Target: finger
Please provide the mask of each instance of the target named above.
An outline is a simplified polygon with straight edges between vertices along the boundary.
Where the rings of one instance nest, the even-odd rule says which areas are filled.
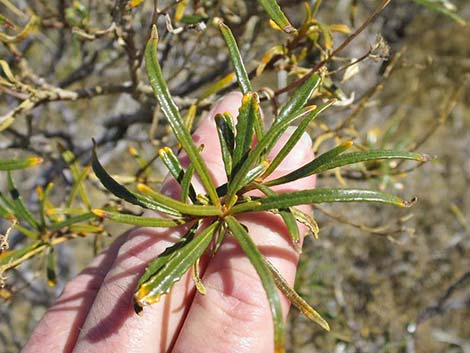
[[[207,295],[196,294],[173,351],[174,353],[251,352],[273,352],[273,329],[271,313],[265,292],[255,270],[234,239],[229,235],[224,241],[218,252],[210,262],[203,276],[203,282],[207,290]],[[262,252],[284,276],[289,283],[293,283],[298,259],[298,255],[293,249],[287,230],[279,216],[265,213],[249,214],[238,217],[239,221],[248,227],[249,233]],[[304,135],[276,172],[280,175],[285,174],[311,160],[313,156],[310,137]],[[277,191],[310,189],[315,187],[315,177],[308,177],[281,187]],[[283,312],[286,316],[289,304],[281,294]],[[288,132],[281,140],[281,145],[289,136]],[[305,205],[303,210],[310,210]]]
[[[166,352],[174,343],[173,339],[180,328],[186,313],[186,309],[194,296],[194,287],[190,275],[183,276],[181,280],[175,284],[170,294],[163,297],[160,303],[144,308],[142,317],[136,315],[133,308],[132,298],[138,279],[142,274],[148,262],[150,261],[183,236],[186,228],[181,227],[176,229],[166,230],[143,228],[137,229],[132,232],[127,242],[121,246],[111,270],[106,276],[86,319],[75,347],[74,353],[91,351],[116,353],[121,352]],[[225,175],[221,159],[217,159],[212,156],[220,149],[216,136],[215,126],[213,117],[217,113],[228,111],[235,114],[241,102],[241,95],[234,93],[227,96],[210,112],[209,116],[201,125],[193,136],[196,144],[205,144],[202,154],[210,169],[215,183],[223,182]],[[175,196],[176,185],[173,179],[169,179],[163,189],[170,196]],[[195,187],[201,189],[200,185],[195,181]]]
[[[113,263],[119,248],[126,241],[127,234],[120,237],[106,250],[97,257],[94,260],[89,266],[76,277],[66,285],[63,292],[43,317],[34,331],[30,339],[21,353],[50,352],[71,352],[78,336],[79,330],[85,319],[89,309],[94,300],[99,287],[100,287],[106,274]]]

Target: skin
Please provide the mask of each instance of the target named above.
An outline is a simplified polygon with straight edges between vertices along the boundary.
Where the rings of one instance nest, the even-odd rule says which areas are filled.
[[[200,264],[202,280],[207,290],[206,296],[196,292],[190,272],[174,285],[172,291],[161,299],[159,303],[145,307],[142,316],[135,315],[132,303],[132,293],[148,262],[181,237],[185,230],[181,227],[169,229],[137,228],[121,236],[80,274],[67,284],[62,294],[41,320],[22,352],[27,353],[46,352],[51,353],[68,352],[133,353],[240,353],[273,351],[273,331],[271,315],[265,292],[253,267],[232,237],[226,237],[218,252],[211,258],[206,254]],[[279,270],[290,284],[294,281],[298,257],[293,248],[286,229],[278,215],[265,212],[242,215],[239,220],[249,228],[249,233],[262,252]],[[231,93],[218,102],[192,137],[197,145],[204,144],[203,156],[215,182],[220,185],[226,181],[214,120],[215,113],[229,112],[237,117],[241,99],[240,93]],[[271,178],[281,176],[311,160],[313,156],[310,139],[305,135]],[[315,188],[315,177],[308,177],[276,188],[278,192]],[[179,191],[174,180],[167,178],[161,191],[176,198]],[[289,303],[280,293],[284,316],[288,313]],[[198,192],[203,191],[200,184],[196,179],[194,183]],[[287,132],[281,139],[280,144],[290,136]],[[187,164],[187,157],[181,155],[182,164]],[[307,206],[303,206],[304,212],[311,209]]]

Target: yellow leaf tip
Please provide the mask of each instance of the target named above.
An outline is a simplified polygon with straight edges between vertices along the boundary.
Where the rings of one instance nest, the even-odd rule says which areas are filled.
[[[137,190],[140,192],[144,193],[150,190],[150,189],[147,185],[140,183],[138,183],[137,186]]]
[[[97,216],[102,218],[105,217],[106,213],[107,212],[101,209],[93,209],[91,212]]]
[[[129,146],[128,149],[129,154],[131,154],[133,156],[137,156],[138,154],[138,152],[136,148],[132,146]]]
[[[158,33],[157,27],[155,23],[154,25],[153,23],[150,37],[151,40],[157,40],[157,42],[159,38]]]
[[[29,165],[30,167],[35,166],[43,162],[43,158],[39,157],[33,157],[29,158]]]

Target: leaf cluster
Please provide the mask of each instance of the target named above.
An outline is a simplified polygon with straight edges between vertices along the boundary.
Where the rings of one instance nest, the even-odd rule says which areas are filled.
[[[159,40],[157,30],[154,26],[145,51],[146,66],[152,88],[162,111],[180,146],[190,160],[189,168],[183,168],[174,152],[168,146],[161,149],[159,154],[164,164],[181,186],[181,198],[177,200],[168,197],[144,184],[137,184],[137,192],[132,191],[112,178],[103,167],[94,152],[92,165],[95,173],[105,187],[116,196],[134,205],[163,214],[164,218],[136,216],[109,210],[96,209],[92,211],[97,216],[128,224],[155,227],[174,227],[186,224],[188,230],[185,236],[150,263],[139,282],[134,294],[135,305],[138,310],[144,306],[158,302],[185,273],[192,269],[197,288],[202,294],[206,291],[196,269],[198,260],[210,247],[213,254],[226,236],[233,236],[237,241],[257,271],[271,307],[276,353],[284,350],[284,332],[281,308],[277,289],[281,290],[305,315],[327,330],[329,326],[323,318],[296,293],[282,276],[263,255],[251,238],[245,226],[237,218],[243,213],[266,211],[280,214],[288,229],[294,247],[300,252],[298,223],[306,223],[315,234],[318,228],[313,218],[296,208],[300,205],[330,202],[377,202],[406,208],[412,204],[396,196],[377,191],[357,189],[322,188],[279,194],[270,187],[283,184],[350,164],[375,160],[393,159],[410,160],[421,162],[428,160],[427,156],[419,153],[384,150],[345,152],[354,145],[348,141],[320,155],[300,168],[277,179],[268,178],[290,152],[311,121],[335,101],[328,101],[318,107],[306,105],[320,85],[321,77],[315,74],[309,76],[282,107],[269,128],[265,129],[261,118],[258,95],[253,89],[232,32],[221,20],[217,24],[226,43],[239,86],[243,96],[238,116],[234,117],[228,113],[220,114],[215,117],[227,181],[225,185],[215,185],[200,152],[203,147],[195,144],[174,100],[170,94],[159,63],[157,49]],[[297,128],[275,157],[269,160],[268,155],[287,128],[298,121]],[[196,174],[204,188],[204,194],[197,194],[190,181]],[[260,197],[246,196],[250,190],[259,190],[264,196]],[[254,137],[258,143],[252,147]]]

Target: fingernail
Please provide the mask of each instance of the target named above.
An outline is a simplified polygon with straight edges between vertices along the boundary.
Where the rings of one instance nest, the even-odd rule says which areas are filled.
[[[312,141],[309,135],[305,131],[298,140],[294,147],[284,159],[280,164],[277,169],[280,170],[290,171],[301,166],[309,161],[313,158]],[[287,142],[294,132],[298,128],[294,126],[290,126],[284,133],[280,138],[276,146],[273,150],[274,156],[278,153]]]

